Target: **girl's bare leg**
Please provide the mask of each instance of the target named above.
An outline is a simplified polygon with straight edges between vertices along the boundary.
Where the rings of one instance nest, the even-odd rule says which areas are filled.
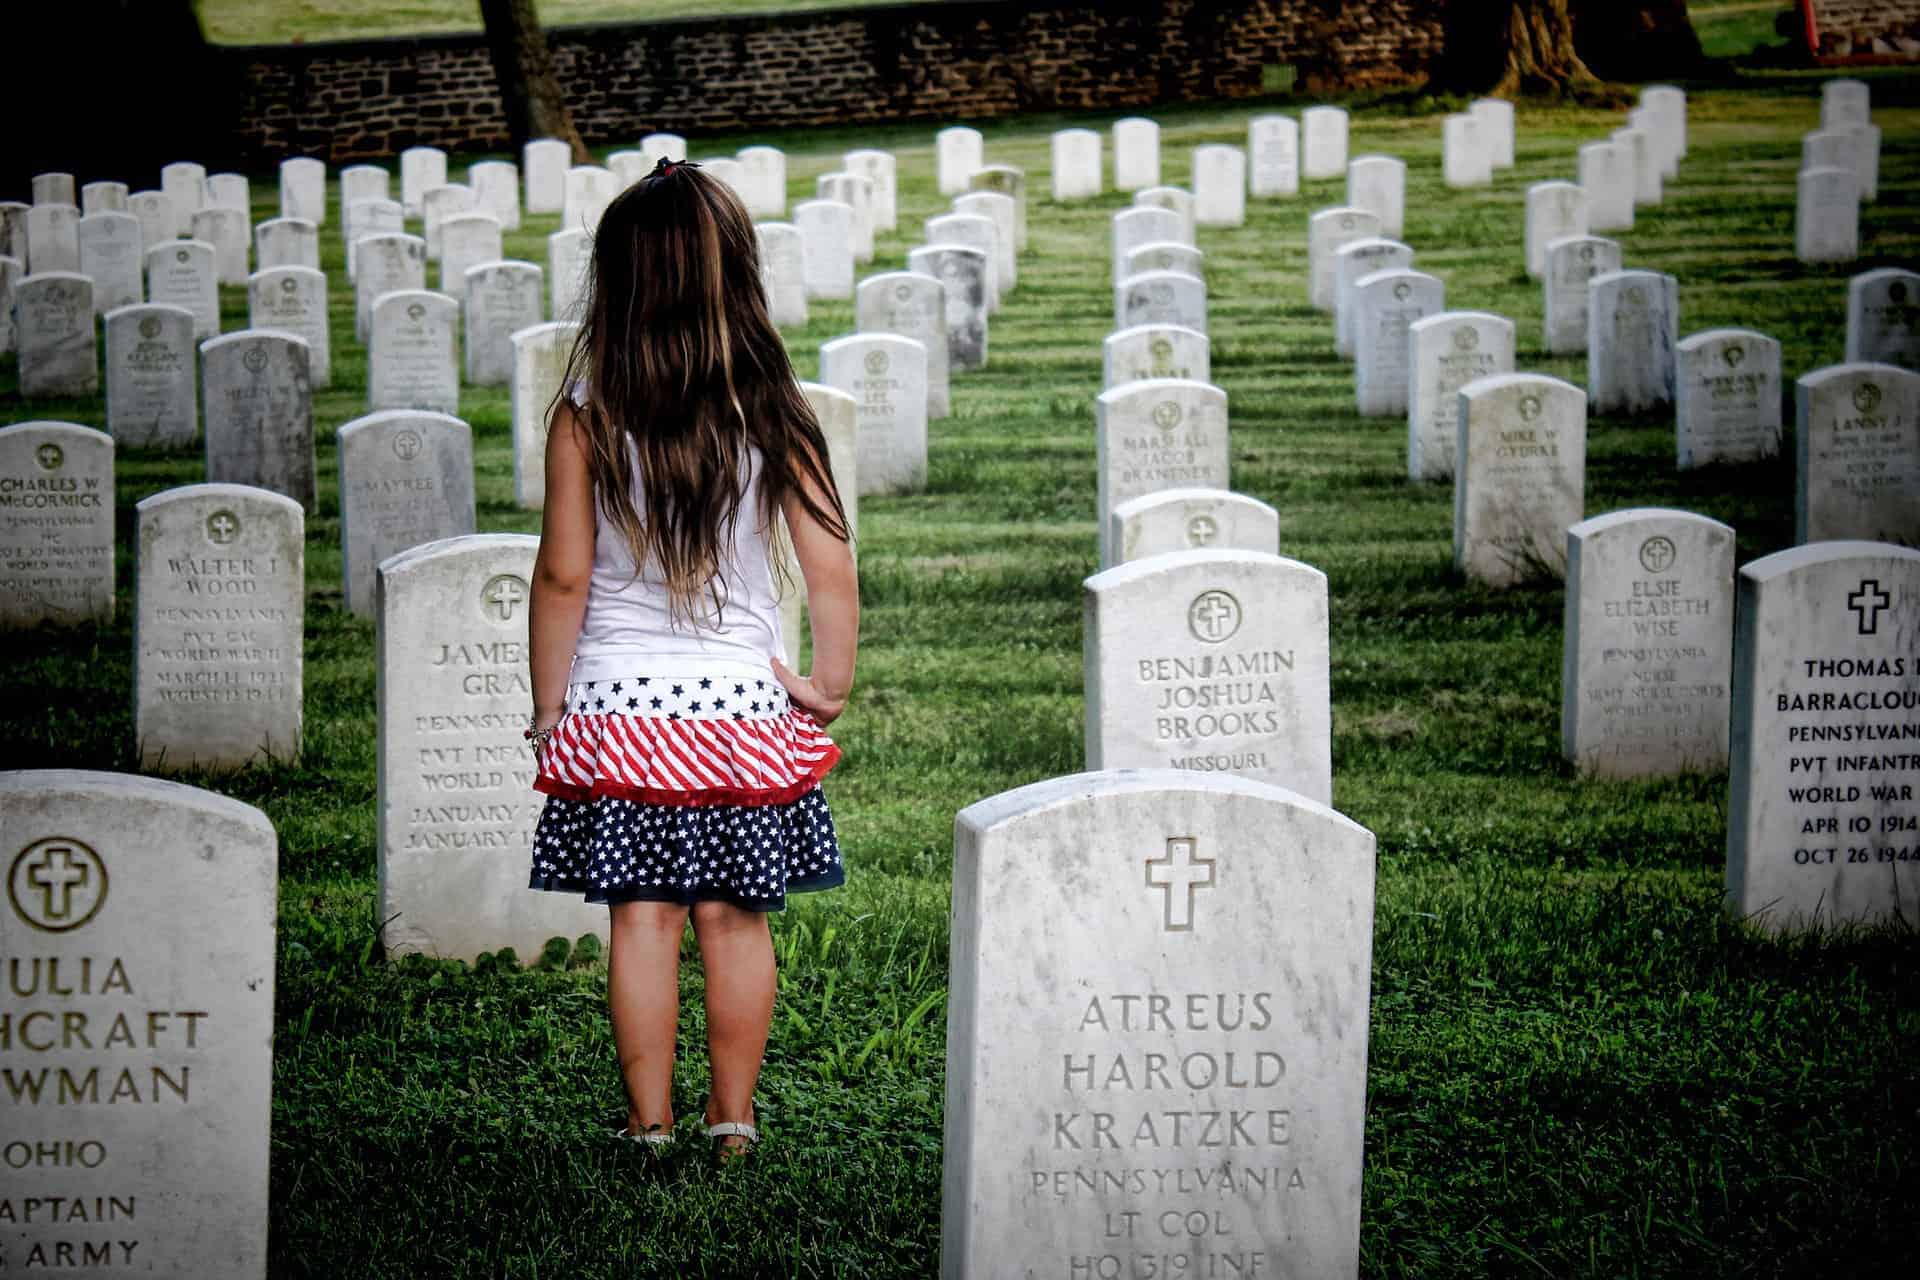
[[[611,905],[608,1001],[621,1074],[629,1100],[628,1132],[643,1133],[656,1128],[670,1130],[673,1122],[671,1092],[678,1009],[677,973],[680,942],[689,915],[686,907],[671,903],[633,902]]]
[[[731,1121],[753,1123],[753,1098],[764,1056],[775,995],[775,961],[766,915],[722,902],[702,902],[693,908],[693,923],[705,970],[707,1019],[712,1088],[705,1117],[709,1124]],[[726,1146],[741,1146],[740,1140],[726,1139]]]

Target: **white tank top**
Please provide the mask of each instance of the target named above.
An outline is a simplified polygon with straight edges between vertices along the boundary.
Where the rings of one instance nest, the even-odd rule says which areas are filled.
[[[719,576],[724,608],[718,620],[704,595],[695,610],[706,615],[697,626],[671,616],[665,584],[651,563],[636,576],[628,543],[597,501],[595,547],[587,608],[576,647],[570,680],[578,682],[614,679],[637,674],[719,674],[765,679],[773,656],[789,662],[783,641],[776,581],[771,562],[769,530],[762,526],[759,504],[762,459],[758,449],[748,447],[746,486]],[[637,472],[637,448],[627,442]]]

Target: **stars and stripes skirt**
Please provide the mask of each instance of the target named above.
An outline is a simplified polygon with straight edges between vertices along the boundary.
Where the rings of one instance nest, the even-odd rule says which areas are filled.
[[[569,685],[566,711],[540,756],[535,788],[548,796],[534,834],[530,888],[580,894],[589,902],[661,901],[684,904],[717,899],[755,910],[780,910],[787,894],[839,886],[845,875],[832,818],[818,782],[838,762],[840,751],[808,713],[792,705],[777,679],[699,672],[677,675],[641,675]]]

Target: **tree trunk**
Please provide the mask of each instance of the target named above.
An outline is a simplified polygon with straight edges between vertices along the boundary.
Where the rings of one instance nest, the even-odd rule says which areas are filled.
[[[1433,75],[1433,87],[1444,92],[1509,96],[1528,94],[1585,96],[1602,88],[1599,80],[1582,60],[1574,45],[1574,27],[1568,0],[1447,0],[1444,12],[1444,49]]]
[[[555,71],[553,59],[536,14],[534,0],[478,0],[513,145],[517,148],[536,138],[551,137],[568,142],[577,164],[591,163],[591,156],[574,125]]]
[[[1702,74],[1708,69],[1705,55],[1692,24],[1685,0],[1572,0],[1571,7],[1577,51],[1588,67],[1601,78],[1636,81],[1676,78]]]

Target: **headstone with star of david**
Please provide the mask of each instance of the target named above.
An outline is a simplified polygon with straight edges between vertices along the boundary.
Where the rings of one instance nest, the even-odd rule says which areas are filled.
[[[1535,373],[1512,373],[1476,380],[1459,390],[1454,489],[1454,553],[1456,569],[1489,586],[1501,587],[1532,579],[1565,577],[1566,529],[1583,518],[1587,415],[1585,391],[1562,380]]]
[[[247,329],[213,338],[200,346],[205,432],[206,474],[210,482],[252,485],[288,495],[310,512],[316,503],[315,452],[309,346],[303,338],[279,330]]]
[[[386,410],[367,415],[341,426],[337,432],[343,589],[349,611],[366,617],[374,613],[375,570],[383,560],[415,546],[476,531],[472,433],[467,423],[451,416],[423,410]]]
[[[1726,881],[1729,910],[1771,932],[1900,921],[1910,928],[1920,916],[1920,550],[1880,542],[1830,541],[1791,549],[1752,561],[1740,571],[1735,645]]]
[[[1585,775],[1607,778],[1640,778],[1716,772],[1725,767],[1729,724],[1735,539],[1730,526],[1686,511],[1637,507],[1584,520],[1568,529],[1562,676],[1562,752]]]
[[[1458,390],[1478,378],[1513,372],[1515,361],[1515,327],[1509,319],[1486,312],[1449,311],[1415,320],[1409,327],[1408,475],[1415,481],[1440,481],[1453,477],[1458,423]]]
[[[1274,508],[1250,496],[1219,489],[1183,488],[1148,493],[1119,504],[1110,515],[1108,543],[1114,550],[1116,564],[1174,551],[1201,550],[1245,550],[1279,554],[1278,515]]]
[[[106,405],[108,429],[118,443],[140,447],[184,448],[192,445],[199,429],[197,369],[193,314],[184,308],[167,304],[143,304],[119,308],[107,314],[104,321],[106,353]]]
[[[1846,360],[1850,363],[1887,363],[1920,372],[1920,273],[1900,268],[1883,268],[1856,275],[1849,283],[1847,317]]]
[[[511,386],[513,333],[544,321],[543,272],[535,263],[501,260],[479,263],[467,269],[462,284],[463,349],[465,382],[477,386]]]
[[[533,833],[544,799],[531,788],[537,765],[523,734],[531,693],[528,683],[527,618],[537,537],[517,534],[471,534],[424,544],[387,559],[377,567],[376,604],[378,743],[378,916],[388,954],[416,952],[471,961],[481,953],[511,946],[523,961],[538,957],[549,938],[607,934],[607,910],[576,897],[527,888]]]
[[[1796,541],[1804,543],[1850,538],[1920,545],[1920,374],[1886,364],[1841,364],[1807,374],[1796,382]]]
[[[900,271],[877,274],[862,280],[856,290],[856,329],[863,333],[893,334],[920,342],[926,353],[927,418],[932,421],[951,414],[950,357],[946,327],[945,286],[937,279],[918,272]]]
[[[331,385],[331,340],[326,275],[317,269],[301,266],[280,266],[256,272],[248,281],[249,328],[278,330],[296,335],[307,341],[310,360],[309,378],[313,387],[323,390]]]
[[[29,770],[0,775],[0,867],[7,889],[0,911],[0,948],[10,972],[8,1094],[0,1112],[8,1159],[0,1167],[0,1203],[9,1206],[5,1258],[25,1272],[266,1277],[277,866],[275,831],[259,810],[211,791],[129,774],[70,770]]]
[[[1103,389],[1111,389],[1125,383],[1149,379],[1177,379],[1205,383],[1210,381],[1210,353],[1208,337],[1205,333],[1179,325],[1163,324],[1146,324],[1117,330],[1103,341]]]
[[[850,394],[856,402],[857,480],[861,495],[911,493],[925,489],[927,472],[926,349],[918,340],[890,334],[860,333],[831,340],[820,347],[821,382]]]
[[[136,505],[133,679],[136,746],[142,771],[225,770],[296,758],[301,750],[304,593],[304,517],[299,503],[278,493],[240,484],[211,483],[164,490]]]
[[[460,386],[458,348],[459,302],[446,295],[425,290],[406,289],[384,294],[373,301],[368,350],[368,406],[371,411],[398,408],[426,409],[458,415]]]
[[[1115,386],[1096,398],[1096,509],[1102,566],[1114,563],[1108,542],[1111,513],[1122,502],[1149,492],[1174,488],[1229,488],[1229,451],[1226,391],[1210,384],[1180,379],[1148,379]]]
[[[1716,463],[1743,463],[1778,456],[1782,442],[1781,346],[1776,339],[1747,329],[1716,329],[1693,334],[1676,344],[1676,450],[1678,467],[1683,470]]]
[[[1208,549],[1174,551],[1129,561],[1090,577],[1084,582],[1084,670],[1087,768],[1163,768],[1237,774],[1292,789],[1323,803],[1331,797],[1330,668],[1326,577],[1319,569],[1264,552]]]
[[[111,620],[114,610],[114,438],[90,427],[55,421],[32,421],[0,427],[0,549],[0,629],[51,624],[65,626]]]
[[[1157,770],[1091,772],[1037,783],[982,800],[956,816],[942,1203],[942,1276],[949,1280],[1042,1274],[1086,1277],[1138,1275],[1356,1277],[1358,1270],[1375,856],[1374,835],[1314,800],[1249,778]],[[1033,893],[1035,882],[1063,886],[1066,897]]]

